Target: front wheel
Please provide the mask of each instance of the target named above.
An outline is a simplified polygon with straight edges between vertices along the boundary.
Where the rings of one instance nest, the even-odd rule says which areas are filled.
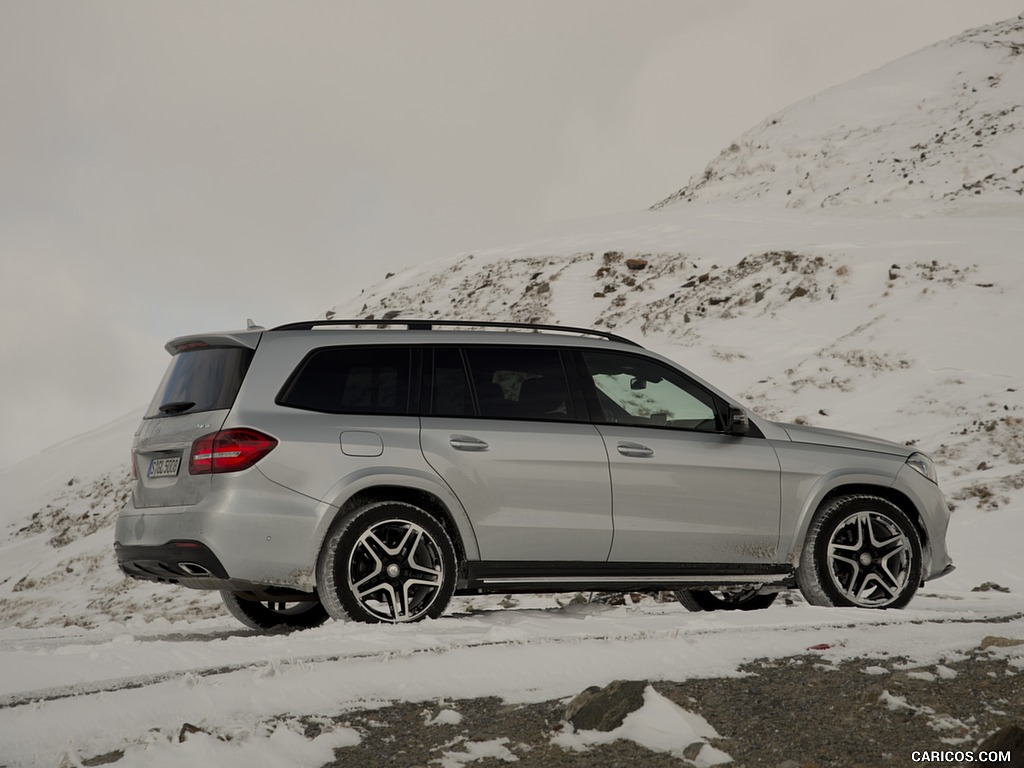
[[[922,568],[922,546],[917,528],[903,511],[887,500],[869,495],[849,495],[835,498],[819,510],[812,521],[802,552],[796,580],[806,600],[813,605],[877,608],[903,608],[911,601],[921,580]]]
[[[457,568],[454,546],[442,525],[432,516],[418,507],[402,502],[376,502],[364,506],[345,518],[328,536],[320,555],[317,571],[319,593],[326,609],[333,618],[370,623],[404,623],[439,617],[448,605],[455,588]]]
[[[261,631],[283,630],[288,631],[312,628],[322,625],[329,617],[327,611],[318,599],[300,602],[262,601],[247,593],[224,590],[220,592],[222,600],[230,613],[247,627]]]
[[[722,610],[759,610],[767,608],[773,604],[779,593],[775,592],[760,594],[754,589],[737,591],[683,590],[677,590],[673,593],[676,598],[687,610],[695,612]]]

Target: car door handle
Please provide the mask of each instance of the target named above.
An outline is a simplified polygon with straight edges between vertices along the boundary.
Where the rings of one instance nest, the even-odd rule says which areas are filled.
[[[654,455],[654,450],[642,444],[629,442],[621,442],[617,444],[617,449],[620,454],[627,457],[637,457],[639,458],[650,457]]]
[[[489,449],[489,445],[484,441],[474,437],[462,435],[452,435],[450,439],[450,444],[454,449],[464,451],[485,451]]]

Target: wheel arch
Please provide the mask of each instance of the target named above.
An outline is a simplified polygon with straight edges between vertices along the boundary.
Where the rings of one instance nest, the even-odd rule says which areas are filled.
[[[434,518],[441,524],[454,546],[457,563],[479,559],[476,541],[462,506],[456,508],[462,523],[458,522],[450,504],[429,488],[401,482],[381,482],[359,488],[330,508],[330,513],[324,515],[317,540],[314,562],[318,561],[324,546],[334,528],[353,512],[371,503],[386,501],[406,503],[419,508]]]
[[[923,549],[928,547],[928,534],[920,512],[917,507],[906,494],[891,486],[883,486],[851,484],[836,488],[828,492],[818,503],[815,512],[839,496],[854,495],[871,495],[879,497],[890,502],[904,512],[914,525],[919,535],[921,544]]]
[[[908,516],[917,531],[923,552],[927,552],[931,548],[928,534],[920,511],[910,498],[900,490],[889,485],[853,481],[837,484],[828,488],[811,500],[802,517],[799,528],[790,547],[789,560],[794,566],[799,566],[800,557],[812,522],[817,513],[835,499],[843,496],[860,495],[876,496],[892,503]]]
[[[370,503],[382,501],[391,501],[408,503],[422,509],[440,522],[451,539],[460,562],[467,560],[467,551],[460,531],[447,505],[436,495],[426,490],[399,485],[378,485],[363,489],[349,497],[339,510],[335,520],[340,520],[352,512]]]

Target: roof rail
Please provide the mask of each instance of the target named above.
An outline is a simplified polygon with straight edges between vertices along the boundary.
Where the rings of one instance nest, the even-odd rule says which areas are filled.
[[[642,347],[639,343],[607,331],[560,325],[515,322],[457,320],[422,319],[328,319],[296,322],[274,327],[272,331],[311,330],[316,327],[333,326],[370,327],[393,326],[404,326],[410,330],[431,330],[436,327],[495,328],[508,329],[520,329],[536,331],[551,331],[599,337],[608,340],[633,346]]]

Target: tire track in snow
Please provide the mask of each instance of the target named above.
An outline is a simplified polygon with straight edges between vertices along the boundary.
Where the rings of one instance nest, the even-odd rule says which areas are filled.
[[[848,620],[811,624],[712,628],[695,630],[683,627],[661,630],[642,629],[628,633],[498,640],[480,639],[419,648],[395,649],[380,651],[309,655],[193,668],[143,675],[108,679],[95,682],[39,689],[0,696],[0,710],[29,706],[56,700],[138,689],[176,680],[213,677],[248,670],[257,671],[268,666],[301,666],[350,661],[376,660],[383,662],[391,659],[443,653],[469,648],[580,644],[616,641],[641,641],[655,639],[671,639],[678,636],[697,637],[719,634],[746,634],[770,632],[818,632],[831,629],[956,624],[1003,624],[1024,619],[1024,612],[974,616],[951,616],[932,619],[915,617],[902,621],[871,621],[854,623]]]

